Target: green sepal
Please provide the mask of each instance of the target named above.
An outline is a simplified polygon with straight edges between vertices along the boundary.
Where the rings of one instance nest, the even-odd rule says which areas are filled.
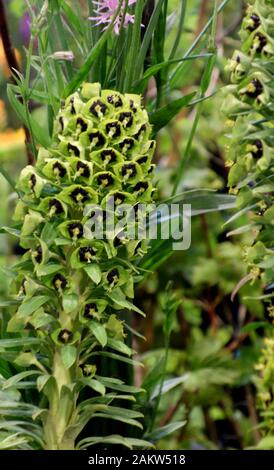
[[[46,264],[49,259],[50,254],[46,243],[42,240],[38,238],[37,239],[37,243],[36,247],[31,250],[31,257],[36,270],[41,266]]]
[[[30,209],[28,214],[26,214],[24,220],[21,231],[21,237],[25,237],[34,233],[36,229],[41,223],[44,219],[42,215],[37,212]]]
[[[78,332],[73,332],[69,330],[66,329],[68,328],[57,328],[51,335],[51,337],[54,343],[59,346],[63,346],[65,344],[70,344],[70,345],[74,344],[81,339],[81,334]],[[66,343],[63,342],[59,339],[62,332],[64,332],[64,329],[66,333],[67,331],[73,335],[70,337],[69,337],[68,332],[66,336],[68,339]]]
[[[68,213],[68,208],[66,204],[58,198],[56,197],[45,197],[41,202],[37,208],[37,210],[39,210],[47,215],[50,219],[56,217],[61,217],[66,218]]]
[[[100,96],[101,89],[101,85],[99,82],[91,83],[86,82],[82,84],[80,92],[81,97],[85,100],[88,100],[92,98],[93,97]]]
[[[98,262],[103,249],[102,243],[99,241],[93,240],[83,244],[81,242],[81,246],[74,250],[70,258],[70,263],[71,267],[75,269],[85,267],[90,264]]]
[[[95,337],[96,339],[103,348],[107,345],[107,335],[105,327],[97,321],[91,320],[87,325],[89,329]]]
[[[95,188],[102,193],[111,191],[117,188],[119,188],[120,184],[119,180],[112,172],[108,171],[100,171],[93,176],[92,183],[92,187]]]
[[[91,188],[88,186],[83,186],[78,184],[74,184],[67,187],[60,192],[58,196],[61,200],[70,205],[81,207],[87,204],[96,203],[98,199],[97,193]],[[79,197],[73,194],[79,193]]]
[[[25,194],[35,196],[37,199],[40,195],[42,190],[45,183],[45,181],[38,175],[33,167],[34,166],[28,165],[22,170],[20,174],[19,179],[17,186],[17,188],[25,193]]]
[[[12,220],[17,221],[24,221],[24,218],[28,211],[28,205],[24,203],[21,199],[19,199],[16,205],[15,210],[13,215]]]
[[[115,164],[120,163],[124,161],[124,158],[122,154],[118,151],[113,148],[109,147],[100,150],[96,152],[91,152],[89,156],[90,160],[98,165],[99,168],[106,170],[113,167]]]
[[[124,162],[114,166],[114,172],[124,184],[133,184],[137,182],[143,178],[143,172],[139,164],[135,161],[130,161],[128,162]]]
[[[106,146],[107,140],[107,139],[104,133],[100,130],[95,128],[96,129],[92,129],[89,131],[83,132],[80,136],[79,141],[81,145],[81,148],[84,148],[88,154],[101,148]],[[75,155],[77,156],[81,156],[81,154],[79,155]]]
[[[90,321],[90,319],[93,319],[99,321],[101,320],[103,312],[104,312],[108,304],[107,300],[95,298],[90,298],[85,301],[85,305],[82,308],[80,314],[80,320],[82,323],[86,323]]]
[[[66,221],[59,225],[58,228],[59,232],[66,238],[75,241],[83,237],[83,225],[81,221],[76,219],[72,220]],[[76,228],[74,230],[73,227],[75,224]],[[75,231],[75,234],[71,233]],[[79,228],[76,227],[80,226],[79,227]],[[77,234],[76,232],[77,229]]]
[[[107,291],[109,291],[117,288],[128,282],[129,272],[123,267],[119,265],[115,264],[115,266],[103,274],[103,284],[106,288]]]
[[[61,356],[63,362],[65,367],[68,369],[73,366],[73,365],[76,361],[77,357],[77,348],[70,344],[68,344],[63,346],[62,346],[60,350]]]
[[[72,178],[74,182],[78,183],[85,182],[86,184],[90,184],[92,178],[93,172],[93,166],[92,162],[84,161],[78,158],[71,157],[69,162],[72,169]]]
[[[48,178],[57,181],[57,182],[69,180],[70,178],[69,164],[68,163],[56,158],[51,158],[41,169],[42,173]]]
[[[92,281],[97,285],[101,282],[102,276],[101,268],[100,268],[99,264],[98,264],[92,263],[94,264],[89,264],[89,265],[84,267],[84,269],[87,274]]]

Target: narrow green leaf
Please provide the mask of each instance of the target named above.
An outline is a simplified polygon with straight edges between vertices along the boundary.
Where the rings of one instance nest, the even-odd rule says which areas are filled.
[[[126,344],[121,341],[112,338],[108,338],[108,339],[107,343],[109,347],[117,351],[127,355],[130,356],[131,356],[133,352],[131,348],[129,348]]]
[[[113,290],[115,291],[109,293],[108,296],[110,299],[111,300],[120,307],[130,310],[131,310],[135,311],[143,316],[145,316],[144,312],[143,312],[137,307],[132,303],[126,299],[122,292],[118,289]]]
[[[37,344],[41,344],[41,338],[25,337],[22,338],[2,339],[0,341],[0,349],[13,348],[19,347],[22,346],[29,346]]]
[[[137,447],[144,448],[144,449],[153,447],[153,444],[144,440],[132,438],[125,437],[118,435],[112,435],[103,437],[103,442],[106,444],[123,445],[131,450]],[[86,438],[82,440],[78,443],[77,448],[84,449],[89,446],[94,445],[102,443],[102,437],[94,436],[95,437]]]
[[[174,422],[160,428],[155,429],[151,432],[145,435],[144,437],[154,442],[156,442],[162,439],[176,431],[186,425],[187,421],[177,421],[179,422]]]
[[[26,111],[24,106],[16,97],[10,85],[8,85],[7,89],[7,93],[9,101],[19,117],[26,126],[31,126],[31,130],[34,136],[38,143],[45,147],[49,146],[51,142],[48,134],[44,127],[42,127],[38,124],[37,120],[32,118],[30,113],[26,114]]]
[[[88,324],[88,326],[91,331],[97,340],[101,345],[103,347],[105,347],[107,343],[107,336],[105,328],[103,325],[95,321],[90,321]]]
[[[24,371],[17,374],[13,376],[8,379],[3,383],[2,388],[4,390],[13,387],[19,383],[22,380],[27,377],[35,375],[40,375],[41,373],[41,371],[35,370],[27,370],[29,371]]]
[[[37,310],[48,301],[50,300],[50,297],[45,295],[40,295],[42,296],[36,296],[26,300],[21,304],[18,310],[18,315],[22,316],[22,317],[30,315],[32,313]]]
[[[173,118],[178,114],[183,107],[188,105],[196,93],[193,92],[168,104],[165,106],[150,114],[150,121],[153,126],[153,135],[157,134],[161,128],[165,127],[171,120]]]
[[[99,265],[97,264],[91,264],[87,266],[84,269],[87,274],[96,285],[97,285],[100,283],[102,276],[101,270]]]
[[[97,392],[101,395],[104,396],[106,391],[105,388],[105,386],[97,380],[93,379],[87,379],[86,384],[87,385],[91,388]]]

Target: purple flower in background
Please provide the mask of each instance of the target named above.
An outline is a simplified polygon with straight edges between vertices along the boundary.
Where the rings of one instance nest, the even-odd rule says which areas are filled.
[[[92,4],[96,5],[95,12],[97,16],[93,17],[89,17],[89,20],[96,21],[95,25],[106,24],[104,31],[112,21],[116,14],[120,4],[119,0],[94,0]],[[123,0],[118,14],[114,24],[114,31],[118,36],[123,18],[125,12],[126,2],[127,1]],[[123,26],[126,27],[131,23],[134,23],[134,15],[126,13],[124,19]],[[133,5],[137,0],[128,0],[128,6]]]
[[[30,29],[31,21],[30,14],[27,12],[25,12],[20,22],[20,31],[23,43],[26,44],[28,44],[30,39]]]

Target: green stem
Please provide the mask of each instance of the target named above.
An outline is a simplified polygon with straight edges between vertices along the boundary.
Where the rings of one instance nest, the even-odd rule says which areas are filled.
[[[62,396],[62,387],[71,385],[72,381],[71,373],[65,366],[61,357],[59,348],[56,348],[53,361],[53,377],[55,381],[49,393],[49,408],[44,427],[44,439],[46,443],[46,450],[75,450],[75,445],[74,440],[66,438],[65,435],[66,430],[69,424],[70,418],[73,413],[75,405],[71,401],[70,397]],[[71,408],[70,412],[68,412],[68,408]]]

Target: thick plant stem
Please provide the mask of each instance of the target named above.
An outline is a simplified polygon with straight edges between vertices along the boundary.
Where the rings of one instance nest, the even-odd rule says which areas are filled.
[[[67,428],[70,423],[70,419],[75,409],[75,405],[68,395],[62,393],[62,387],[71,385],[72,381],[71,374],[64,364],[60,354],[59,348],[56,348],[54,356],[53,369],[53,375],[55,382],[49,393],[49,409],[46,421],[45,420],[44,430],[46,446],[46,450],[74,450],[75,448],[74,439],[69,439],[64,436]]]

